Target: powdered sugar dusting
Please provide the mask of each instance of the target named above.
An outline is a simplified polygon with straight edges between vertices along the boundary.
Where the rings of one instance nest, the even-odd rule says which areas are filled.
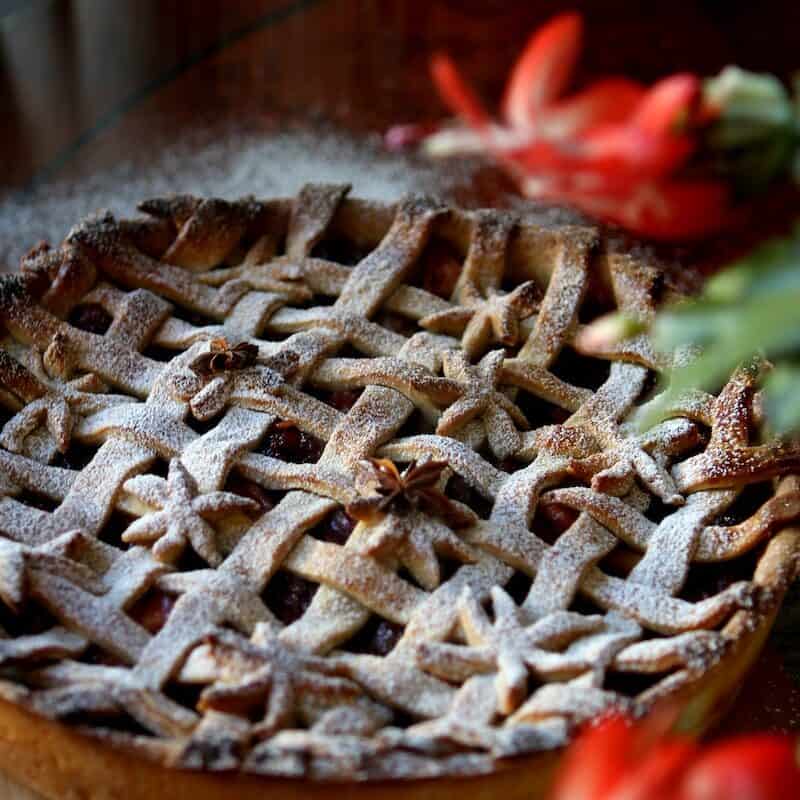
[[[430,193],[450,202],[469,187],[477,165],[466,163],[447,166],[384,150],[378,138],[356,139],[331,130],[321,131],[299,130],[278,132],[217,126],[187,132],[175,141],[157,138],[138,148],[136,154],[106,170],[72,167],[70,172],[28,191],[0,194],[0,271],[13,269],[30,246],[43,239],[58,243],[76,221],[103,208],[122,216],[130,215],[143,198],[174,192],[234,199],[251,194],[259,196],[293,196],[306,182],[353,183],[354,195],[390,203],[407,193]]]
[[[74,227],[65,247],[26,258],[24,280],[3,277],[0,306],[6,334],[0,384],[11,400],[3,430],[27,430],[31,409],[43,436],[60,438],[54,399],[45,416],[35,404],[80,371],[131,398],[104,408],[73,408],[76,443],[100,446],[74,478],[32,456],[7,452],[12,494],[0,503],[0,541],[9,567],[0,574],[0,597],[12,607],[40,601],[76,641],[64,641],[56,628],[60,661],[43,672],[34,660],[43,643],[24,634],[27,665],[38,676],[25,703],[51,719],[80,714],[116,715],[174,743],[170,765],[366,781],[375,777],[419,777],[491,769],[496,759],[563,744],[571,726],[612,706],[642,712],[657,692],[673,692],[740,638],[742,610],[752,633],[757,615],[771,611],[791,567],[772,581],[766,573],[772,558],[767,550],[754,581],[719,585],[698,602],[682,595],[689,564],[705,546],[709,560],[722,560],[707,525],[728,500],[706,502],[708,492],[677,494],[667,468],[705,441],[685,408],[658,430],[642,436],[624,421],[646,385],[647,368],[615,359],[607,379],[594,393],[549,372],[569,344],[586,287],[594,234],[521,225],[511,242],[525,262],[546,257],[552,279],[531,325],[489,318],[492,338],[522,344],[518,352],[490,349],[488,336],[471,360],[456,338],[414,330],[413,323],[452,306],[423,287],[405,284],[447,226],[475,227],[467,248],[478,275],[489,275],[505,258],[505,236],[483,237],[471,214],[413,197],[390,208],[346,198],[346,187],[310,184],[291,203],[157,198],[146,205],[151,220],[116,222],[110,215]],[[725,478],[730,461],[695,459],[712,452],[759,448],[750,444],[751,378],[742,374],[701,415],[711,430],[707,446],[691,460],[699,481]],[[394,219],[366,239],[370,251],[351,266],[309,256],[335,219],[356,212],[365,224],[376,213]],[[743,552],[798,515],[796,479],[737,527]],[[364,459],[375,455],[416,463],[383,485],[373,512],[349,515],[356,503],[371,499],[359,478]],[[16,462],[29,461],[59,504],[42,512],[23,491]],[[626,665],[655,683],[634,697],[614,685]],[[175,683],[196,683],[199,701],[170,699]],[[465,524],[440,513],[450,502],[475,508]],[[403,308],[410,322],[381,328],[384,308]],[[71,313],[87,300],[100,304],[106,320]],[[538,518],[536,506],[556,505],[579,513],[571,524],[569,512]],[[684,504],[658,523],[644,514]],[[288,606],[273,607],[276,594],[297,593]],[[563,409],[552,416],[539,410],[537,399]],[[624,563],[603,562],[623,544]],[[99,650],[120,665],[93,663]],[[375,645],[351,646],[363,632]],[[526,439],[519,429],[546,424]],[[523,367],[504,370],[506,357]]]

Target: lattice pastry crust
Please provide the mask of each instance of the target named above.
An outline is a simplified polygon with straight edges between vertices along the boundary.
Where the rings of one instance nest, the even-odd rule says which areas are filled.
[[[170,766],[329,780],[369,780],[488,773],[512,757],[562,747],[574,726],[615,706],[638,712],[686,687],[728,657],[746,630],[771,614],[794,570],[795,540],[772,559],[768,580],[754,571],[772,535],[800,512],[800,492],[792,477],[775,494],[770,482],[800,467],[796,448],[752,442],[756,367],[740,369],[719,395],[687,396],[657,428],[642,434],[629,417],[649,394],[659,360],[642,337],[605,352],[589,352],[578,333],[599,299],[647,318],[657,293],[676,289],[645,257],[616,252],[590,228],[543,228],[501,211],[460,212],[419,197],[388,207],[350,199],[344,186],[307,186],[292,200],[228,202],[181,197],[142,203],[143,219],[118,221],[108,215],[82,223],[56,251],[42,246],[24,260],[20,275],[0,279],[0,568],[2,697]]]

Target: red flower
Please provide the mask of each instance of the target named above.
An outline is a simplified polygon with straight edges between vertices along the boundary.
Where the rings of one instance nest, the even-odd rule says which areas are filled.
[[[800,770],[796,756],[796,744],[790,737],[766,734],[736,737],[704,747],[687,738],[662,735],[663,719],[636,724],[621,716],[611,716],[595,726],[585,729],[566,753],[549,800],[785,800],[800,789]]]
[[[446,55],[436,55],[432,61],[432,74],[444,101],[469,127],[443,130],[426,138],[428,149],[441,152],[488,151],[509,170],[527,196],[575,206],[589,214],[647,236],[672,239],[694,237],[718,229],[725,220],[728,196],[723,183],[678,176],[697,147],[692,125],[700,122],[700,80],[691,74],[676,74],[647,89],[636,82],[621,78],[603,80],[568,98],[562,96],[580,51],[583,25],[578,14],[564,14],[552,20],[534,34],[513,70],[501,106],[503,123],[495,123]]]

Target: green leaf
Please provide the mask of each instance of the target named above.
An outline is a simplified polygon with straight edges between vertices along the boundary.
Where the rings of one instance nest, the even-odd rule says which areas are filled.
[[[668,352],[680,348],[700,348],[700,354],[669,372],[666,391],[649,406],[644,415],[644,425],[650,425],[662,418],[679,396],[693,390],[712,391],[719,389],[737,366],[757,355],[777,365],[764,383],[767,399],[767,412],[770,424],[776,431],[800,430],[800,319],[800,226],[790,238],[767,242],[711,280],[700,297],[660,312],[653,326],[653,339],[657,347]]]
[[[800,365],[792,364],[779,364],[767,376],[764,383],[765,407],[770,426],[777,434],[781,435],[800,430]]]
[[[778,290],[793,291],[800,288],[800,226],[786,239],[773,239],[762,244],[746,256],[712,278],[706,283],[702,295],[705,299],[722,302],[730,302],[752,294],[766,294]]]
[[[751,192],[762,187],[781,174],[790,174],[798,145],[798,125],[796,111],[789,93],[778,79],[771,75],[751,73],[736,67],[727,67],[717,77],[707,80],[704,85],[704,97],[706,104],[719,110],[718,117],[705,134],[705,148],[713,157],[717,171],[735,182],[740,191]]]
[[[654,324],[653,333],[655,343],[658,348],[667,352],[683,346],[692,345],[704,346],[709,344],[728,329],[735,327],[736,319],[731,309],[727,307],[701,301],[697,301],[677,307],[670,311],[665,311],[659,316]]]
[[[628,313],[620,311],[616,311],[605,314],[584,327],[578,335],[578,339],[587,349],[604,349],[626,339],[637,335],[647,330],[647,324]]]

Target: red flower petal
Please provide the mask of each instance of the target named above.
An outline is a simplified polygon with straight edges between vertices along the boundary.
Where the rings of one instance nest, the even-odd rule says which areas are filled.
[[[699,79],[695,76],[687,73],[680,73],[661,80],[648,90],[631,119],[630,124],[645,132],[656,136],[667,135],[674,132],[675,126],[681,122],[681,117],[687,117],[699,95],[701,86]]]
[[[689,137],[672,135],[653,135],[633,125],[609,125],[597,127],[586,132],[575,144],[581,160],[575,167],[591,168],[611,174],[631,173],[641,181],[663,176],[674,171],[682,165],[694,149],[694,143]]]
[[[717,232],[725,226],[728,218],[729,196],[728,187],[721,183],[709,181],[674,181],[661,185],[660,191],[665,203],[665,213],[643,214],[640,230],[651,236],[664,239],[691,239]]]
[[[540,116],[541,129],[547,137],[556,139],[568,137],[584,131],[590,126],[608,123],[621,123],[631,115],[646,93],[643,87],[634,81],[622,78],[611,78],[594,83],[586,89],[565,100],[555,103],[542,112]]]
[[[436,54],[431,61],[431,70],[433,78],[444,101],[455,114],[461,117],[469,124],[478,129],[486,128],[491,122],[490,116],[470,87],[466,84],[452,60],[446,54]]]
[[[637,732],[628,719],[618,715],[613,715],[593,726],[585,728],[564,755],[549,800],[602,800],[620,782],[629,766],[629,753],[636,744]]]
[[[675,795],[675,786],[689,763],[697,755],[698,747],[692,740],[673,737],[655,746],[640,763],[630,762],[627,772],[617,784],[612,791],[597,800],[678,800]]]
[[[717,232],[729,222],[728,190],[725,185],[713,182],[692,182],[630,183],[608,184],[599,180],[593,187],[589,181],[544,180],[541,184],[521,180],[523,190],[531,196],[573,206],[596,218],[622,226],[635,233],[650,238],[669,240],[686,240]]]
[[[727,223],[728,195],[727,187],[720,183],[695,181],[672,181],[659,184],[645,184],[637,187],[636,191],[615,210],[608,212],[607,218],[622,225],[639,234],[657,239],[682,240],[697,238],[720,230]]]
[[[497,126],[449,58],[440,54],[431,61],[432,74],[445,103],[472,128],[483,148],[514,177],[529,196],[570,204],[604,221],[622,225],[638,234],[658,238],[691,238],[718,230],[730,220],[729,195],[724,184],[676,179],[671,177],[683,168],[697,145],[694,128],[700,121],[700,80],[691,74],[680,74],[664,79],[646,91],[635,82],[619,78],[599,82],[570,98],[557,102],[578,57],[582,36],[582,17],[573,13],[560,15],[535,32],[512,73],[502,105],[508,127]],[[390,145],[400,145],[418,135],[415,129],[396,129],[387,140]]]
[[[542,139],[534,139],[531,144],[498,154],[508,163],[512,163],[533,175],[540,172],[557,178],[559,172],[569,172],[578,157],[578,153],[569,153],[558,143]]]
[[[580,51],[583,24],[580,15],[573,12],[557,16],[535,32],[513,69],[502,104],[502,114],[511,125],[525,128],[534,124],[541,109],[554,101],[566,86]]]
[[[678,794],[679,800],[775,800],[787,800],[800,792],[800,768],[797,761],[796,744],[788,737],[765,734],[735,738],[714,746],[689,769],[681,783],[681,790]]]
[[[556,142],[538,139],[528,145],[503,154],[505,158],[513,161],[532,174],[541,173],[557,179],[576,177],[582,181],[591,175],[597,184],[608,185],[639,183],[664,177],[683,165],[695,146],[689,137],[652,137],[630,126],[604,125],[589,130],[572,140]]]

